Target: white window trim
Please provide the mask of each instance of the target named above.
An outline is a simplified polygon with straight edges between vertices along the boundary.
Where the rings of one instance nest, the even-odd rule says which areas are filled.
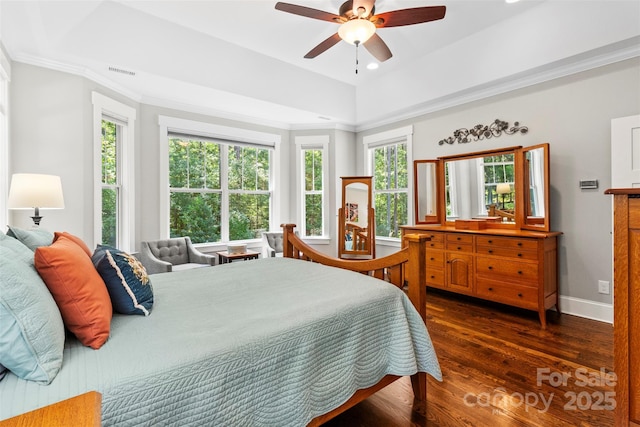
[[[297,222],[301,237],[310,241],[320,240],[327,241],[329,238],[329,196],[328,192],[329,188],[329,147],[330,139],[329,135],[315,135],[313,136],[299,136],[295,137],[296,151],[296,173],[297,181],[296,214]],[[306,236],[306,224],[304,207],[305,193],[304,185],[305,179],[304,161],[303,150],[308,149],[322,149],[322,201],[323,216],[322,221],[323,231],[322,236]]]
[[[363,137],[364,153],[364,167],[365,175],[373,176],[372,163],[372,149],[378,147],[400,142],[406,142],[407,146],[407,163],[408,195],[407,199],[408,203],[407,221],[409,226],[414,223],[413,212],[413,169],[413,158],[412,154],[413,136],[413,125],[407,126],[369,135]],[[376,244],[398,247],[400,246],[400,238],[387,238],[376,236]]]
[[[170,204],[169,173],[169,131],[188,134],[190,133],[215,138],[230,140],[250,142],[254,144],[274,147],[270,168],[272,170],[269,187],[272,195],[271,200],[270,230],[280,226],[280,192],[275,190],[279,182],[277,173],[280,169],[281,135],[231,127],[160,115],[158,119],[159,129],[159,152],[160,156],[159,173],[159,187],[160,191],[159,198],[159,239],[168,239],[170,232],[169,216]],[[221,221],[229,221],[228,205],[223,202],[223,212],[221,212]],[[249,243],[261,241],[261,239],[247,240]],[[219,242],[211,242],[212,246],[224,244]]]
[[[121,205],[119,209],[119,228],[118,232],[120,249],[132,253],[135,249],[135,127],[136,113],[135,109],[96,92],[92,92],[93,113],[94,179],[94,246],[102,241],[102,185],[101,180],[102,172],[101,168],[102,162],[102,124],[103,114],[121,118],[127,125],[123,127],[122,143],[120,159],[121,185]]]
[[[2,131],[0,134],[0,170],[4,171],[0,176],[0,224],[4,225],[9,224],[9,217],[7,203],[10,182],[9,165],[9,144],[8,140],[9,130],[9,98],[8,94],[11,77],[11,66],[0,45],[0,86],[1,84],[0,93],[3,99],[0,99],[0,118],[3,122],[0,128]]]

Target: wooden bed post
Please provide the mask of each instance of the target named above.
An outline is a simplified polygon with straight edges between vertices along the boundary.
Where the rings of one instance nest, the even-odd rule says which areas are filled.
[[[426,323],[426,242],[430,239],[425,235],[410,234],[405,236],[405,240],[408,244],[409,254],[409,258],[405,268],[406,280],[408,284],[408,296],[425,323]],[[419,372],[411,376],[411,380],[415,399],[426,404],[427,396],[427,374],[423,372]]]
[[[281,224],[283,231],[283,256],[289,258],[293,258],[293,253],[294,247],[290,243],[288,238],[289,234],[294,234],[295,224]]]

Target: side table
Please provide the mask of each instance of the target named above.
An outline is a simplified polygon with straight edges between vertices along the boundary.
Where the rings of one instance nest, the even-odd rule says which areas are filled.
[[[245,253],[241,253],[229,254],[228,251],[224,251],[218,252],[218,263],[221,264],[230,263],[234,260],[245,260],[258,259],[259,256],[259,252],[252,251],[248,249]]]

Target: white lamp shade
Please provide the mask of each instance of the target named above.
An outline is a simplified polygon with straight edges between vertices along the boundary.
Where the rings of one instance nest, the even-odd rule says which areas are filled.
[[[8,209],[26,209],[37,208],[60,209],[64,208],[64,201],[60,176],[37,174],[17,173],[19,174],[13,174],[8,199]]]
[[[372,22],[366,19],[352,19],[342,24],[339,29],[338,33],[341,39],[351,44],[364,43],[375,33],[376,27]]]
[[[511,188],[510,184],[506,183],[500,183],[498,184],[497,185],[496,192],[499,194],[507,194],[511,193]]]

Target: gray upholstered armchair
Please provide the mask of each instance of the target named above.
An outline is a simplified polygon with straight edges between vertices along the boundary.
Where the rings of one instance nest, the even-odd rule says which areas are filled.
[[[161,240],[141,242],[141,248],[138,256],[140,260],[149,274],[182,270],[191,268],[215,265],[215,256],[201,253],[194,247],[189,237],[179,237]]]
[[[283,255],[283,232],[263,232],[263,237],[265,252],[264,257],[274,257],[278,254]]]

